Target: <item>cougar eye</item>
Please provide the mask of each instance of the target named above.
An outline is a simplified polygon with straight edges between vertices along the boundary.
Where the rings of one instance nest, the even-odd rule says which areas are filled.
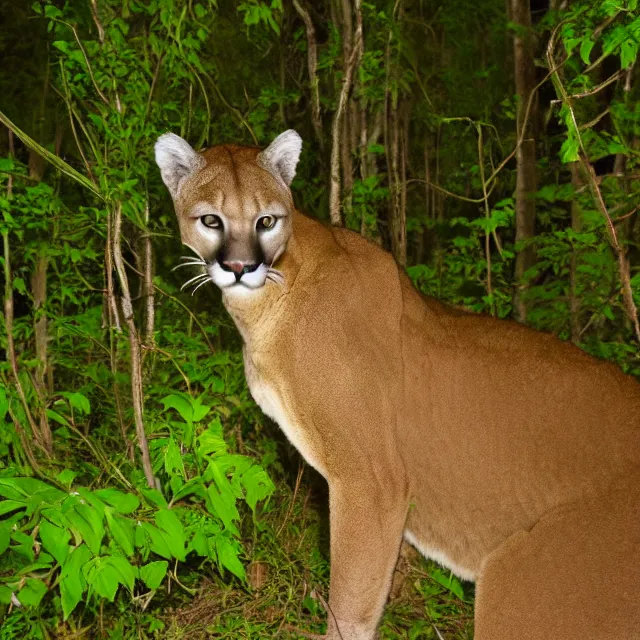
[[[272,229],[276,222],[276,218],[274,216],[268,215],[266,216],[262,216],[258,221],[257,225],[258,229]]]
[[[222,229],[223,225],[220,217],[214,214],[208,214],[201,217],[200,219],[203,225],[209,228],[214,229]]]

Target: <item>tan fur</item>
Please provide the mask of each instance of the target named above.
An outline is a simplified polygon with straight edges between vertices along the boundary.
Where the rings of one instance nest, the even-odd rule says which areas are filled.
[[[242,256],[261,211],[276,203],[288,216],[266,253],[278,257],[274,265],[284,276],[284,285],[269,281],[251,292],[238,285],[222,291],[224,303],[243,336],[247,382],[259,406],[280,424],[287,436],[330,485],[331,581],[328,639],[361,640],[374,639],[403,537],[466,579],[477,580],[476,640],[640,638],[640,385],[612,365],[593,359],[575,347],[515,323],[462,312],[420,295],[388,253],[347,230],[326,227],[294,210],[288,187],[274,170],[262,167],[258,149],[216,147],[202,154],[206,163],[186,178],[174,198],[183,240],[208,261],[216,259],[210,242],[204,241],[189,213],[204,203],[215,205],[228,218],[231,250]]]

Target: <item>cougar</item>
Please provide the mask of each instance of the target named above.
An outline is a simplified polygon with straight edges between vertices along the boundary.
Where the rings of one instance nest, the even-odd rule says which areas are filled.
[[[329,490],[331,576],[326,639],[368,640],[376,637],[402,539],[464,580],[476,582],[475,640],[592,640],[640,638],[640,385],[612,364],[596,360],[574,346],[517,323],[462,311],[420,294],[389,253],[350,230],[328,227],[296,211],[290,189],[303,143],[297,133],[289,129],[263,150],[236,145],[219,145],[199,153],[174,133],[160,136],[155,147],[156,161],[175,205],[182,240],[198,257],[187,261],[203,271],[189,282],[197,287],[212,282],[221,289],[224,304],[242,336],[246,380],[254,399],[310,464],[327,480]]]

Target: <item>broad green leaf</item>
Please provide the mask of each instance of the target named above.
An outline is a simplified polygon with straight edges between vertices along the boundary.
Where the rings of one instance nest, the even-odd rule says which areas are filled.
[[[77,472],[70,469],[65,469],[56,476],[57,480],[68,488],[70,488],[73,483],[73,481],[78,474]]]
[[[47,592],[47,586],[43,581],[33,578],[27,578],[24,585],[17,596],[22,605],[35,607],[39,605],[42,599]]]
[[[203,460],[205,456],[213,454],[226,453],[227,449],[227,445],[222,436],[215,433],[209,429],[199,435],[197,439],[198,445],[196,451],[199,458]]]
[[[114,514],[112,508],[108,507],[105,510],[105,514],[108,526],[112,537],[125,554],[127,556],[132,556],[134,553],[134,541],[133,530],[131,527],[130,529],[123,525],[124,519]]]
[[[137,575],[137,571],[125,557],[113,555],[107,560],[119,573],[121,577],[120,580],[121,584],[127,587],[130,592],[133,592],[135,580]]]
[[[155,515],[155,521],[158,527],[167,534],[165,538],[173,556],[179,560],[184,561],[186,556],[184,527],[173,510],[159,510]]]
[[[74,533],[78,534],[83,541],[86,542],[89,548],[94,555],[99,555],[104,531],[101,519],[93,507],[81,504],[77,504],[65,514],[69,522]]]
[[[172,408],[178,412],[185,422],[193,422],[193,409],[191,404],[183,395],[171,394],[161,400],[164,406],[165,410]]]
[[[40,491],[51,490],[64,497],[64,493],[37,479],[28,477],[16,477],[12,478],[0,478],[0,494],[8,498],[16,499],[20,499],[14,495],[5,495],[5,491],[10,492],[13,490],[18,492],[25,497],[29,497]]]
[[[140,568],[140,577],[149,589],[154,590],[158,588],[162,582],[166,574],[168,566],[168,562],[164,561],[156,561],[146,564]]]
[[[97,595],[110,601],[112,603],[122,578],[119,571],[109,562],[109,558],[100,557],[93,560],[91,568],[86,573],[85,577],[88,585],[94,589]]]
[[[34,542],[32,538],[24,533],[19,531],[15,531],[11,533],[11,539],[18,544],[12,547],[12,550],[26,558],[29,562],[33,562],[35,557],[34,546]]]
[[[43,508],[41,512],[44,517],[57,526],[64,528],[68,527],[69,524],[67,520],[60,510],[52,508]]]
[[[191,494],[195,494],[201,498],[204,498],[206,490],[200,476],[195,476],[188,481],[174,494],[173,501],[176,502]]]
[[[156,489],[146,488],[142,490],[143,495],[147,501],[156,506],[160,508],[167,508],[168,505],[163,495]]]
[[[52,524],[48,520],[43,518],[40,522],[39,534],[43,545],[46,550],[53,555],[53,556],[60,565],[64,564],[71,549],[68,543],[71,538],[71,534],[65,529]]]
[[[212,483],[208,488],[207,493],[213,514],[220,518],[224,525],[228,530],[236,535],[239,533],[236,527],[233,523],[233,520],[239,520],[239,515],[235,503],[235,498],[230,499],[228,495],[222,495]]]
[[[595,42],[590,37],[586,37],[588,38],[583,39],[580,46],[580,55],[583,62],[588,65],[590,62],[590,54],[595,44]]]
[[[567,138],[563,143],[561,147],[560,154],[561,161],[564,163],[574,162],[579,159],[578,150],[578,141],[572,138]]]
[[[177,469],[180,473],[182,477],[185,477],[185,471],[181,453],[179,448],[172,437],[170,437],[165,454],[164,459],[165,472],[168,474],[172,474]]]
[[[207,536],[205,535],[203,531],[199,529],[195,533],[190,543],[190,548],[196,551],[197,554],[204,557],[209,557],[209,545]]]
[[[86,587],[86,582],[82,574],[82,567],[91,559],[91,554],[87,546],[82,544],[73,551],[68,557],[61,570],[60,585],[61,599],[63,610],[63,618],[66,620],[80,601]]]
[[[94,492],[96,496],[113,507],[118,513],[126,514],[134,512],[139,507],[140,502],[137,496],[132,493],[127,493],[114,489],[102,489]]]
[[[169,560],[173,558],[170,546],[163,533],[150,523],[144,522],[140,525],[144,531],[148,536],[150,540],[150,547],[153,552]]]
[[[51,409],[47,409],[46,414],[49,419],[60,424],[64,426],[69,426],[69,422],[66,418],[55,411]]]
[[[86,415],[90,414],[90,403],[88,398],[82,394],[78,392],[59,392],[59,396],[60,395],[64,397],[68,400],[71,407],[82,414]]]
[[[10,544],[10,531],[6,528],[0,525],[0,556],[6,551]]]
[[[196,398],[196,399],[192,401],[193,417],[193,422],[199,422],[207,416],[211,409],[211,407],[201,404],[200,398]]]
[[[11,603],[12,590],[5,586],[0,585],[0,604],[4,604],[7,605]]]
[[[639,43],[634,40],[627,40],[622,42],[620,46],[620,52],[621,68],[626,69],[632,64],[633,64],[637,57]]]
[[[11,500],[5,500],[0,503],[0,516],[2,516],[13,511],[20,509],[25,509],[26,507],[25,503],[21,501]]]
[[[104,503],[100,498],[95,495],[95,493],[83,487],[78,487],[77,492],[81,498],[83,500],[94,508],[100,519],[102,521],[106,507]]]
[[[242,483],[246,491],[245,501],[254,512],[258,501],[262,500],[269,496],[274,490],[274,486],[266,471],[257,465],[252,465],[242,476]]]
[[[216,549],[219,561],[221,565],[230,571],[239,578],[243,580],[245,579],[245,572],[244,567],[238,558],[238,554],[236,550],[228,540],[222,535],[216,536]]]

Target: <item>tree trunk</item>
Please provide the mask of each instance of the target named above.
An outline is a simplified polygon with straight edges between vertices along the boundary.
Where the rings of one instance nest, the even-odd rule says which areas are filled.
[[[317,71],[317,43],[314,25],[308,12],[299,0],[293,0],[294,7],[306,26],[305,27],[307,42],[307,61],[308,71],[311,93],[311,110],[312,122],[315,134],[321,149],[324,147],[324,140],[322,126],[318,78]]]
[[[536,144],[535,135],[536,109],[533,99],[527,115],[527,109],[535,84],[534,47],[532,33],[529,0],[510,0],[510,18],[514,25],[514,65],[515,85],[518,102],[517,109],[517,137],[521,142],[516,153],[517,171],[515,207],[516,217],[516,243],[526,242],[535,236],[535,193],[537,189],[536,168]],[[518,321],[525,322],[527,311],[524,299],[526,285],[523,281],[524,274],[535,262],[535,253],[532,244],[518,250],[515,268],[516,288],[514,299],[515,316]]]
[[[349,6],[348,21],[345,16],[346,11],[343,10],[343,41],[349,43],[344,45],[343,53],[349,51],[348,58],[343,58],[344,74],[338,102],[332,125],[332,138],[330,180],[330,198],[329,205],[331,224],[338,226],[342,225],[341,203],[342,199],[341,170],[341,155],[344,164],[344,143],[348,144],[348,140],[344,133],[343,121],[347,111],[347,102],[353,83],[353,76],[362,52],[362,20],[357,18],[355,34],[351,33],[353,21],[350,12],[350,4],[349,0],[343,0],[343,9],[345,4]],[[361,15],[361,0],[355,0],[355,8],[356,16]],[[348,37],[344,36],[348,30]]]

